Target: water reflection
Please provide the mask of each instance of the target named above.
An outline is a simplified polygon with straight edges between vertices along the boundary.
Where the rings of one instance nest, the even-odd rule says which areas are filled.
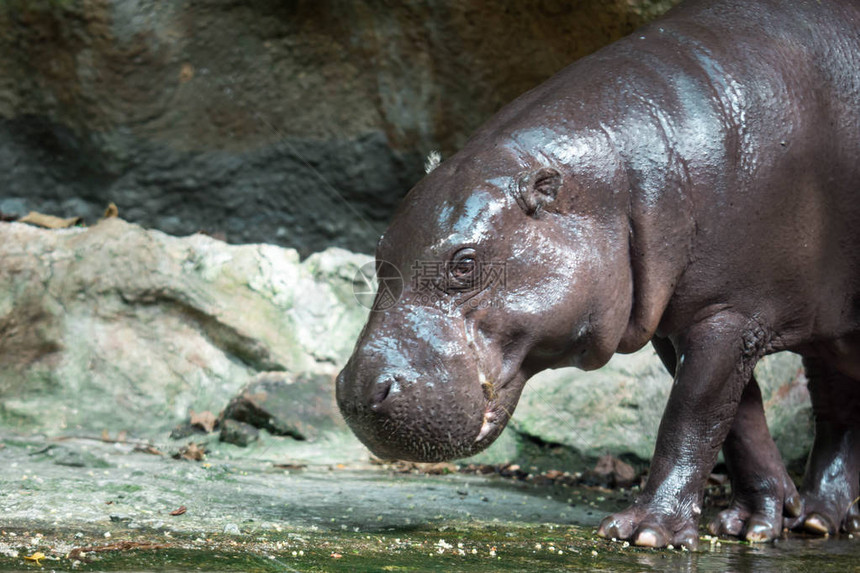
[[[860,572],[860,538],[851,539],[844,537],[829,539],[793,536],[772,544],[750,545],[734,543],[722,543],[720,547],[698,552],[667,552],[641,553],[634,555],[644,571],[664,571],[684,573],[775,573],[812,571],[816,573],[837,572],[841,573]]]

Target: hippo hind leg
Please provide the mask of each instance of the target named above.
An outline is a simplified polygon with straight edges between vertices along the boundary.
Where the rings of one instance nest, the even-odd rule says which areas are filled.
[[[786,470],[778,450],[768,430],[760,389],[753,376],[747,385],[731,430],[723,446],[723,452],[729,472],[732,488],[732,499],[729,507],[718,513],[708,526],[712,534],[738,536],[752,542],[763,542],[773,540],[781,535],[785,518],[789,519],[799,516],[802,511],[802,499]]]
[[[769,432],[764,412],[761,393],[754,375],[746,385],[730,431],[723,445],[723,452],[729,472],[732,488],[732,499],[729,507],[718,513],[708,526],[712,534],[740,537],[755,542],[771,541],[781,534],[785,517],[799,516],[802,508],[801,499],[794,484],[785,468],[778,450]],[[652,344],[669,372],[674,375],[676,357],[671,341],[655,338]]]
[[[787,520],[786,524],[791,528],[819,534],[833,534],[840,531],[848,533],[860,531],[860,503],[857,498],[860,494],[860,382],[840,372],[821,358],[804,357],[804,364],[807,374],[815,421],[815,437],[807,466],[801,491],[804,502],[804,511],[798,518]]]

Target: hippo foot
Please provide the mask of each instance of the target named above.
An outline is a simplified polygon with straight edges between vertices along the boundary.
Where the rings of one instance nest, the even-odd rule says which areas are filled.
[[[822,535],[860,532],[860,449],[860,426],[850,426],[825,420],[816,420],[816,435],[801,491],[805,509],[799,517],[786,521],[786,526],[792,529]],[[853,394],[857,407],[849,408],[850,412],[860,412],[860,394]],[[816,398],[820,398],[820,394],[813,394],[813,405]]]
[[[597,532],[601,537],[631,541],[635,545],[654,548],[672,546],[676,548],[685,547],[692,550],[698,546],[698,516],[667,513],[664,505],[652,504],[635,504],[626,510],[606,517],[601,523]]]
[[[804,511],[798,517],[786,520],[786,526],[791,529],[819,535],[831,535],[839,532],[848,533],[860,533],[860,501],[856,493],[847,491],[857,489],[845,487],[846,491],[836,495],[826,496],[818,492],[804,494]]]
[[[709,531],[714,535],[719,535],[739,537],[753,543],[772,541],[781,535],[785,517],[793,518],[801,516],[803,509],[803,502],[793,482],[781,465],[770,475],[777,476],[762,481],[754,476],[744,477],[733,484],[733,497],[730,507],[718,513],[708,526]]]

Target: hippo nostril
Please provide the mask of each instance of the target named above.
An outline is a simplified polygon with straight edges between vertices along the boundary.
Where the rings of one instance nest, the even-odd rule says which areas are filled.
[[[372,400],[372,405],[376,406],[380,404],[387,398],[390,393],[391,387],[391,382],[376,389],[375,393]]]
[[[386,376],[377,381],[376,387],[374,388],[371,400],[371,407],[375,409],[379,408],[386,400],[389,396],[394,386],[403,380],[400,375],[395,375],[393,376]]]

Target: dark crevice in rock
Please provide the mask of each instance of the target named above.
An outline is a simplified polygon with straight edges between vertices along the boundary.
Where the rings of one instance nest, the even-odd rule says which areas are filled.
[[[520,452],[523,457],[539,467],[553,469],[560,467],[571,469],[587,470],[592,468],[600,461],[600,457],[586,454],[577,448],[569,445],[545,440],[539,436],[517,431],[517,435],[520,441]],[[613,452],[613,456],[639,470],[643,470],[648,467],[649,461],[629,452]]]
[[[330,375],[305,373],[297,376],[288,373],[264,372],[256,376],[232,399],[223,412],[222,420],[235,420],[269,432],[275,435],[289,436],[301,441],[316,439],[323,430],[342,427],[332,396],[333,379]],[[240,434],[241,428],[233,427]]]

